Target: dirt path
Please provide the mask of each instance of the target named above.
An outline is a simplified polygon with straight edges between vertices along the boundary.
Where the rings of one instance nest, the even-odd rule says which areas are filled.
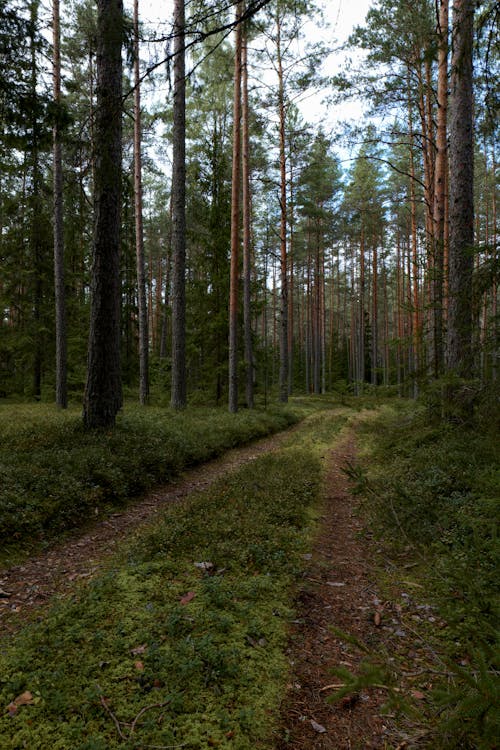
[[[375,583],[374,544],[364,530],[343,468],[355,459],[354,431],[348,430],[329,454],[323,514],[296,603],[297,617],[292,626],[288,655],[293,670],[282,707],[282,719],[276,742],[276,750],[381,750],[385,748],[407,748],[406,741],[399,744],[381,708],[387,697],[385,690],[373,688],[349,695],[339,703],[328,702],[340,680],[332,674],[332,668],[343,666],[356,673],[362,657],[358,650],[346,640],[332,632],[330,625],[359,639],[375,651],[394,652],[398,647],[398,606],[379,600]],[[142,525],[151,522],[164,507],[210,485],[217,479],[265,453],[279,448],[291,432],[287,431],[260,441],[250,446],[233,450],[218,459],[190,470],[178,481],[157,489],[126,509],[103,520],[97,520],[85,531],[18,566],[0,572],[0,637],[15,632],[31,615],[43,616],[43,607],[55,596],[66,594],[80,581],[88,580],[105,565],[110,555],[124,539]]]
[[[298,595],[297,616],[291,635],[289,658],[292,665],[292,675],[282,710],[282,723],[279,740],[276,746],[279,750],[363,750],[396,747],[388,742],[389,729],[381,714],[381,707],[386,697],[384,691],[375,689],[347,696],[339,703],[327,702],[340,680],[332,674],[332,667],[346,667],[354,673],[361,659],[357,649],[331,631],[331,625],[376,648],[387,635],[380,626],[380,605],[373,577],[374,566],[370,562],[370,545],[363,536],[362,524],[356,514],[356,503],[349,491],[347,477],[341,469],[355,458],[354,438],[350,434],[330,452],[323,516],[311,559]]]
[[[248,446],[231,450],[219,458],[187,471],[181,478],[162,487],[158,487],[125,509],[106,518],[93,521],[84,532],[78,531],[68,539],[20,565],[0,571],[0,638],[18,630],[33,612],[43,608],[55,596],[72,591],[77,581],[89,579],[99,570],[121,542],[141,525],[152,521],[157,513],[161,512],[165,505],[182,499],[192,492],[204,489],[221,477],[264,453],[277,449],[297,426],[289,430],[258,441]]]

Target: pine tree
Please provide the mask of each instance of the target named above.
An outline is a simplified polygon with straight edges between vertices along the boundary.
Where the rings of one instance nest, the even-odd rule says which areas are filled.
[[[92,295],[87,374],[84,398],[83,419],[86,428],[111,427],[122,404],[122,393],[120,363],[120,236],[122,185],[122,69],[123,9],[121,0],[98,0],[97,52],[97,94],[95,136],[95,208],[91,290]]]

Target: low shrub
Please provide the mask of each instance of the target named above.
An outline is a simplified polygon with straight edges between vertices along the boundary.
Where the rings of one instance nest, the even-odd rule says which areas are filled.
[[[425,406],[407,403],[397,410],[385,406],[376,419],[361,421],[359,429],[364,447],[364,460],[351,472],[380,536],[394,549],[413,548],[418,555],[421,585],[433,595],[447,627],[441,631],[439,648],[448,654],[450,673],[449,684],[439,684],[434,694],[436,715],[431,748],[493,748],[493,738],[500,730],[494,708],[498,700],[499,641],[497,627],[499,622],[498,573],[500,566],[500,543],[498,533],[498,503],[500,484],[500,442],[493,423],[453,424],[430,419]]]
[[[236,416],[219,409],[189,409],[179,414],[169,409],[128,406],[118,419],[114,430],[85,432],[82,427],[80,414],[73,410],[62,412],[45,405],[2,406],[0,415],[0,538],[7,540],[0,562],[7,562],[14,546],[42,541],[84,522],[90,516],[122,503],[156,483],[168,481],[185,468],[217,456],[228,449],[290,426],[300,418],[300,411],[275,407],[267,410],[241,411]]]
[[[307,451],[288,448],[255,461],[189,501],[168,508],[162,518],[113,559],[109,569],[70,601],[58,603],[43,620],[22,631],[0,654],[0,706],[11,709],[0,714],[1,750],[28,747],[32,750],[105,750],[160,746],[249,750],[273,747],[272,730],[288,670],[285,649],[293,586],[303,564],[322,473],[319,459]]]

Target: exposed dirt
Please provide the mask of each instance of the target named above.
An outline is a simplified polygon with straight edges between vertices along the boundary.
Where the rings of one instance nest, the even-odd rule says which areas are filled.
[[[277,449],[291,431],[287,430],[244,447],[231,450],[219,458],[189,470],[178,480],[157,488],[123,510],[105,518],[91,520],[84,532],[80,531],[44,552],[12,568],[0,570],[0,638],[17,631],[34,611],[41,609],[55,596],[72,591],[76,582],[89,579],[98,571],[125,537],[137,530],[138,526],[151,522],[166,504],[176,502],[193,492],[205,489],[222,476],[265,453]]]
[[[324,509],[310,562],[298,595],[296,620],[293,626],[289,650],[292,674],[282,711],[282,723],[276,747],[280,750],[354,750],[396,747],[389,739],[391,732],[386,720],[380,712],[387,696],[384,690],[375,688],[348,695],[338,703],[328,702],[342,681],[332,673],[332,669],[344,666],[356,674],[362,655],[357,648],[330,630],[331,625],[375,649],[388,639],[389,634],[382,626],[382,611],[375,584],[373,559],[370,558],[372,545],[363,531],[362,523],[356,512],[357,502],[349,492],[348,479],[342,468],[355,459],[354,437],[350,434],[330,453],[325,492]]]

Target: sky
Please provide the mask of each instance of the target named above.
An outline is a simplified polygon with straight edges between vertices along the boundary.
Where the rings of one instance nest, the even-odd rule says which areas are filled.
[[[312,23],[306,24],[305,32],[310,41],[325,41],[334,51],[345,41],[356,25],[363,25],[372,0],[318,0],[318,4],[322,5],[327,26],[319,27]],[[320,124],[327,133],[335,130],[338,122],[348,120],[359,120],[363,114],[363,105],[361,101],[348,102],[334,107],[325,103],[326,91],[309,96],[299,105],[305,121],[315,125]],[[172,0],[139,0],[139,15],[151,27],[157,30],[158,35],[167,33],[170,29],[173,4]],[[330,54],[324,64],[322,72],[327,77],[339,72],[346,56],[337,50]],[[132,0],[125,0],[126,9],[132,10]],[[155,45],[156,56],[164,52]],[[342,149],[342,158],[349,158],[349,154]],[[161,95],[157,89],[156,96]]]

